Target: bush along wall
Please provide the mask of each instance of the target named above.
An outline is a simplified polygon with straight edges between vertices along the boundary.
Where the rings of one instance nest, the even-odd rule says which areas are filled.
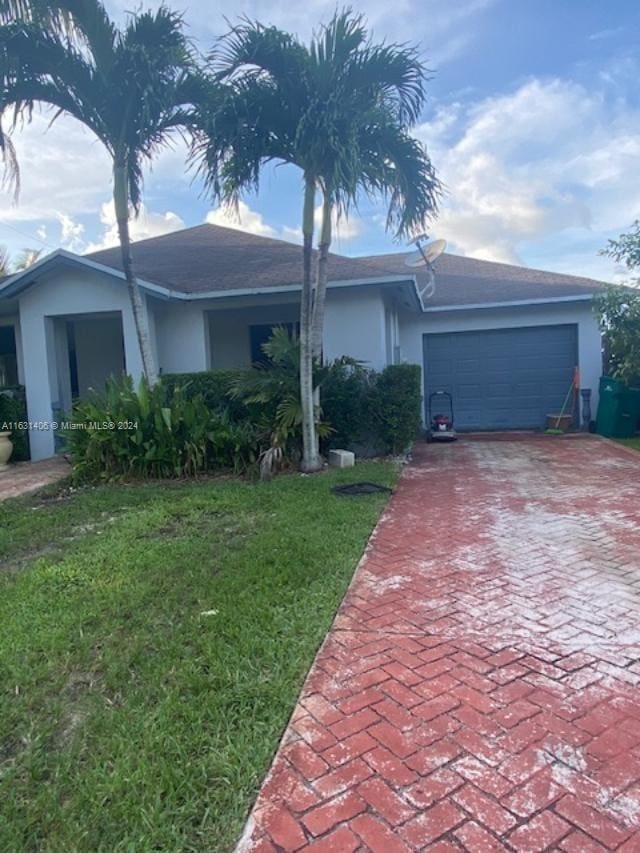
[[[226,470],[242,473],[257,466],[266,453],[276,447],[280,455],[295,464],[300,429],[295,360],[283,349],[283,357],[275,361],[272,368],[165,375],[153,388],[143,381],[136,390],[130,377],[109,380],[106,391],[76,403],[64,437],[74,465],[76,481],[193,476],[207,471]],[[407,451],[420,429],[421,369],[414,365],[392,365],[377,373],[345,359],[318,368],[322,408],[320,430],[323,451],[338,447],[354,449],[361,454],[399,454]]]
[[[399,454],[408,450],[420,431],[422,398],[421,391],[421,369],[418,365],[400,364],[386,367],[375,379],[373,386],[371,407],[375,424],[374,429],[386,453]]]
[[[64,436],[73,462],[75,479],[82,481],[111,480],[125,477],[156,478],[192,476],[211,470],[244,471],[257,461],[257,440],[251,422],[233,423],[225,409],[208,406],[202,394],[192,396],[179,384],[168,393],[162,382],[151,388],[144,379],[136,390],[130,377],[109,380],[104,394],[96,394],[77,403],[69,420],[70,425]]]
[[[25,461],[30,458],[28,436],[27,429],[17,430],[9,426],[13,424],[27,421],[27,413],[25,392],[23,387],[0,389],[0,431],[6,427],[12,431],[11,440],[14,446],[12,461]]]

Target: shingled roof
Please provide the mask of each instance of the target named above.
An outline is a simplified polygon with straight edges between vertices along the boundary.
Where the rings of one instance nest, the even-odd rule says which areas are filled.
[[[202,225],[136,242],[133,248],[136,271],[140,278],[174,291],[193,294],[300,286],[301,251],[299,245],[211,224]],[[587,296],[606,288],[606,283],[592,279],[479,260],[445,253],[436,262],[437,293],[428,303],[429,308],[462,307],[467,305],[492,304]],[[405,252],[352,258],[331,253],[329,264],[329,278],[331,282],[361,281],[402,276],[410,279],[420,271],[405,266]],[[121,270],[120,250],[116,247],[86,255],[92,261]]]

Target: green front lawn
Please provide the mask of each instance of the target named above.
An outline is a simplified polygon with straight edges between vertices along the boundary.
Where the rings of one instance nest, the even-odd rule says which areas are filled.
[[[224,851],[232,848],[286,723],[308,667],[327,630],[386,497],[336,498],[329,489],[337,482],[363,478],[391,485],[396,474],[389,463],[364,463],[354,471],[333,472],[313,477],[281,476],[268,485],[227,481],[103,487],[3,503],[0,507],[0,851]]]
[[[635,438],[621,439],[616,440],[622,444],[626,446],[640,451],[640,437],[633,437]]]

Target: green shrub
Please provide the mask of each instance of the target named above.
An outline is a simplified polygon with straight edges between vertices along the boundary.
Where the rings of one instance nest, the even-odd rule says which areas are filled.
[[[86,481],[124,477],[171,477],[190,476],[210,470],[221,469],[244,470],[256,461],[259,452],[254,428],[250,423],[234,424],[225,412],[211,410],[200,395],[189,398],[183,388],[176,385],[170,399],[163,384],[159,383],[151,389],[144,379],[136,392],[130,377],[109,380],[104,394],[95,394],[75,405],[65,437],[72,459],[76,479]]]
[[[17,388],[6,388],[0,389],[0,429],[3,429],[3,424],[9,425],[18,422],[27,422],[27,414],[26,399],[23,386]],[[12,461],[24,461],[30,459],[28,436],[27,430],[12,430],[11,440],[14,447]]]
[[[421,424],[421,370],[418,365],[401,364],[387,366],[382,372],[376,375],[373,385],[372,398],[369,411],[375,425],[374,429],[386,453],[397,454],[405,452],[412,444],[419,432]]]
[[[168,401],[172,398],[177,388],[182,388],[187,399],[201,396],[210,410],[219,412],[226,411],[233,420],[245,418],[246,413],[243,405],[232,398],[231,391],[238,374],[238,370],[213,370],[193,373],[177,373],[163,374],[160,381],[166,390]]]
[[[296,461],[301,448],[301,408],[299,400],[299,342],[284,329],[277,329],[264,347],[269,363],[245,370],[212,371],[190,374],[166,374],[153,389],[144,381],[136,392],[130,378],[109,381],[105,394],[96,394],[76,404],[66,437],[77,479],[89,481],[122,477],[168,477],[187,476],[210,470],[222,469],[242,472],[259,461],[262,475],[268,475],[285,460]],[[405,452],[419,431],[421,402],[420,367],[413,365],[390,366],[377,373],[346,357],[314,368],[314,384],[320,389],[321,407],[318,428],[324,450],[343,446],[368,455]]]
[[[612,286],[604,292],[597,294],[594,300],[594,307],[597,314],[604,341],[604,370],[606,374],[630,385],[637,385],[640,381],[640,291],[628,287]]]
[[[338,364],[333,365],[321,388],[321,406],[323,419],[331,426],[331,432],[323,442],[323,449],[338,448],[348,449],[373,444],[374,450],[376,442],[373,432],[370,411],[372,392],[376,374],[359,366]]]

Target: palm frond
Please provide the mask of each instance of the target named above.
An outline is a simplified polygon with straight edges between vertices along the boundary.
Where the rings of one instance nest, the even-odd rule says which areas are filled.
[[[60,37],[67,39],[78,48],[87,48],[89,58],[95,58],[98,64],[107,59],[111,54],[119,32],[110,19],[101,0],[0,0],[0,23],[4,24],[17,21],[31,22]]]
[[[379,112],[378,120],[365,125],[359,131],[359,145],[361,156],[361,185],[366,193],[384,197],[388,204],[387,228],[395,232],[396,237],[408,236],[424,228],[426,221],[435,215],[443,189],[425,147],[383,110]]]
[[[225,77],[232,76],[241,69],[247,74],[267,75],[283,84],[289,81],[293,87],[294,82],[299,81],[299,75],[305,72],[307,64],[307,51],[294,36],[273,26],[265,26],[258,22],[245,17],[224,36],[219,42],[217,51],[213,53],[212,58],[217,68],[218,73]]]

